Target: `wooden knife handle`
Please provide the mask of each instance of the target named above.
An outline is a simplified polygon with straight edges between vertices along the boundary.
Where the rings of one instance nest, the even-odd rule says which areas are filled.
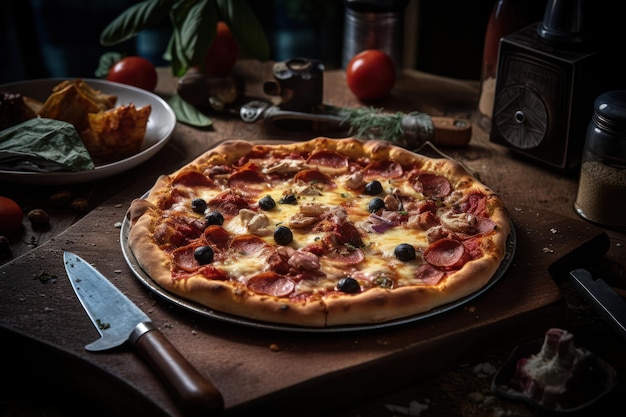
[[[221,414],[224,409],[223,397],[214,384],[196,370],[166,338],[159,330],[153,327],[147,330],[134,341],[135,349],[142,356],[161,378],[164,383],[173,393],[182,409],[190,416],[208,416]]]
[[[472,126],[470,121],[466,119],[450,117],[438,117],[435,116],[431,117],[434,128],[434,132],[432,140],[433,144],[438,145],[456,147],[461,147],[465,146],[470,142],[472,133]]]

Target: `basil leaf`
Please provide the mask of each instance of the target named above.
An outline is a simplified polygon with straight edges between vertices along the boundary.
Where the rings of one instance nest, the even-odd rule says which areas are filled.
[[[229,27],[243,49],[253,57],[261,61],[267,61],[270,55],[269,44],[266,36],[259,21],[245,0],[216,0],[221,17]]]
[[[106,52],[100,56],[99,63],[94,75],[98,78],[106,78],[108,74],[111,67],[123,58],[123,54],[116,52]]]
[[[207,50],[216,37],[217,19],[218,11],[214,0],[208,1],[204,0],[190,8],[183,23],[181,30],[181,41],[185,47],[185,54],[190,62],[204,65],[204,61]]]
[[[178,121],[195,127],[208,127],[212,125],[212,120],[194,106],[184,100],[177,94],[175,94],[169,98],[168,103],[172,108],[176,116]]]
[[[123,42],[133,37],[142,30],[153,26],[167,16],[172,6],[178,0],[145,0],[129,7],[123,12],[106,27],[101,34],[100,41],[101,45],[108,46]]]

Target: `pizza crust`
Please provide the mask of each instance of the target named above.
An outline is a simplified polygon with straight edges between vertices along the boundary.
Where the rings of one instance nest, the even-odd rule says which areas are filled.
[[[507,238],[510,231],[510,217],[500,198],[494,192],[471,175],[458,163],[445,158],[431,159],[383,141],[365,141],[352,138],[340,139],[318,138],[309,141],[270,145],[252,143],[240,140],[226,141],[198,157],[172,174],[159,177],[145,199],[137,199],[132,202],[127,214],[130,224],[128,244],[140,265],[151,278],[167,291],[221,312],[258,321],[309,327],[322,327],[379,323],[419,314],[470,295],[486,285],[496,272],[506,253]],[[412,285],[390,289],[373,287],[356,294],[347,294],[335,290],[326,294],[292,298],[259,294],[238,283],[225,280],[209,279],[199,274],[188,273],[183,277],[176,276],[170,253],[161,246],[155,234],[155,228],[169,213],[171,202],[170,191],[177,186],[174,181],[192,172],[206,176],[211,168],[234,165],[251,154],[264,155],[269,153],[286,157],[291,154],[304,153],[308,155],[320,150],[332,151],[355,160],[378,161],[390,160],[415,169],[433,172],[443,176],[449,180],[454,191],[464,194],[476,192],[485,195],[489,217],[496,225],[495,231],[480,240],[481,257],[465,263],[461,268],[434,285]],[[193,197],[195,184],[188,184],[180,187],[178,193],[189,199]]]

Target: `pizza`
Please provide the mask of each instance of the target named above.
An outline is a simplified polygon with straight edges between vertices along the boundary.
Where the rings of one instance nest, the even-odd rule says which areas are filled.
[[[262,322],[319,328],[382,323],[423,313],[475,293],[491,280],[505,256],[511,220],[501,198],[455,161],[445,158],[430,158],[383,141],[351,138],[333,139],[321,137],[301,142],[261,144],[238,140],[225,141],[170,174],[160,176],[145,197],[134,199],[127,210],[129,248],[146,274],[166,291],[215,311]]]

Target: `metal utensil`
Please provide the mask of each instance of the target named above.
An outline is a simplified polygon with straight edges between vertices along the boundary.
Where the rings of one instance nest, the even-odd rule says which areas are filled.
[[[436,145],[459,147],[467,146],[471,139],[472,131],[472,126],[470,121],[466,119],[441,116],[428,116],[422,113],[418,115],[408,113],[401,116],[398,127],[401,129],[403,138],[400,144],[411,149],[429,140]],[[349,116],[349,108],[338,109],[328,105],[323,106],[324,109],[332,109],[336,111],[322,111],[315,113],[287,110],[262,100],[253,100],[240,107],[240,117],[244,122],[251,123],[261,120],[273,123],[289,121],[318,123],[337,128],[344,128],[352,131],[356,127],[351,124]],[[374,137],[378,136],[377,125],[382,126],[388,118],[396,116],[396,114],[374,112],[367,116],[372,127],[369,131]],[[382,135],[379,139],[385,139]]]
[[[626,303],[606,282],[601,279],[594,279],[588,270],[580,268],[569,272],[573,283],[579,292],[614,329],[620,336],[626,340]]]
[[[117,347],[128,341],[136,351],[156,372],[165,384],[173,393],[182,409],[191,415],[216,415],[222,412],[224,405],[222,395],[212,383],[195,369],[152,323],[149,317],[144,313],[105,277],[82,258],[70,252],[64,252],[64,264],[73,289],[101,337],[95,341],[86,345],[85,349],[91,352],[103,351]]]

